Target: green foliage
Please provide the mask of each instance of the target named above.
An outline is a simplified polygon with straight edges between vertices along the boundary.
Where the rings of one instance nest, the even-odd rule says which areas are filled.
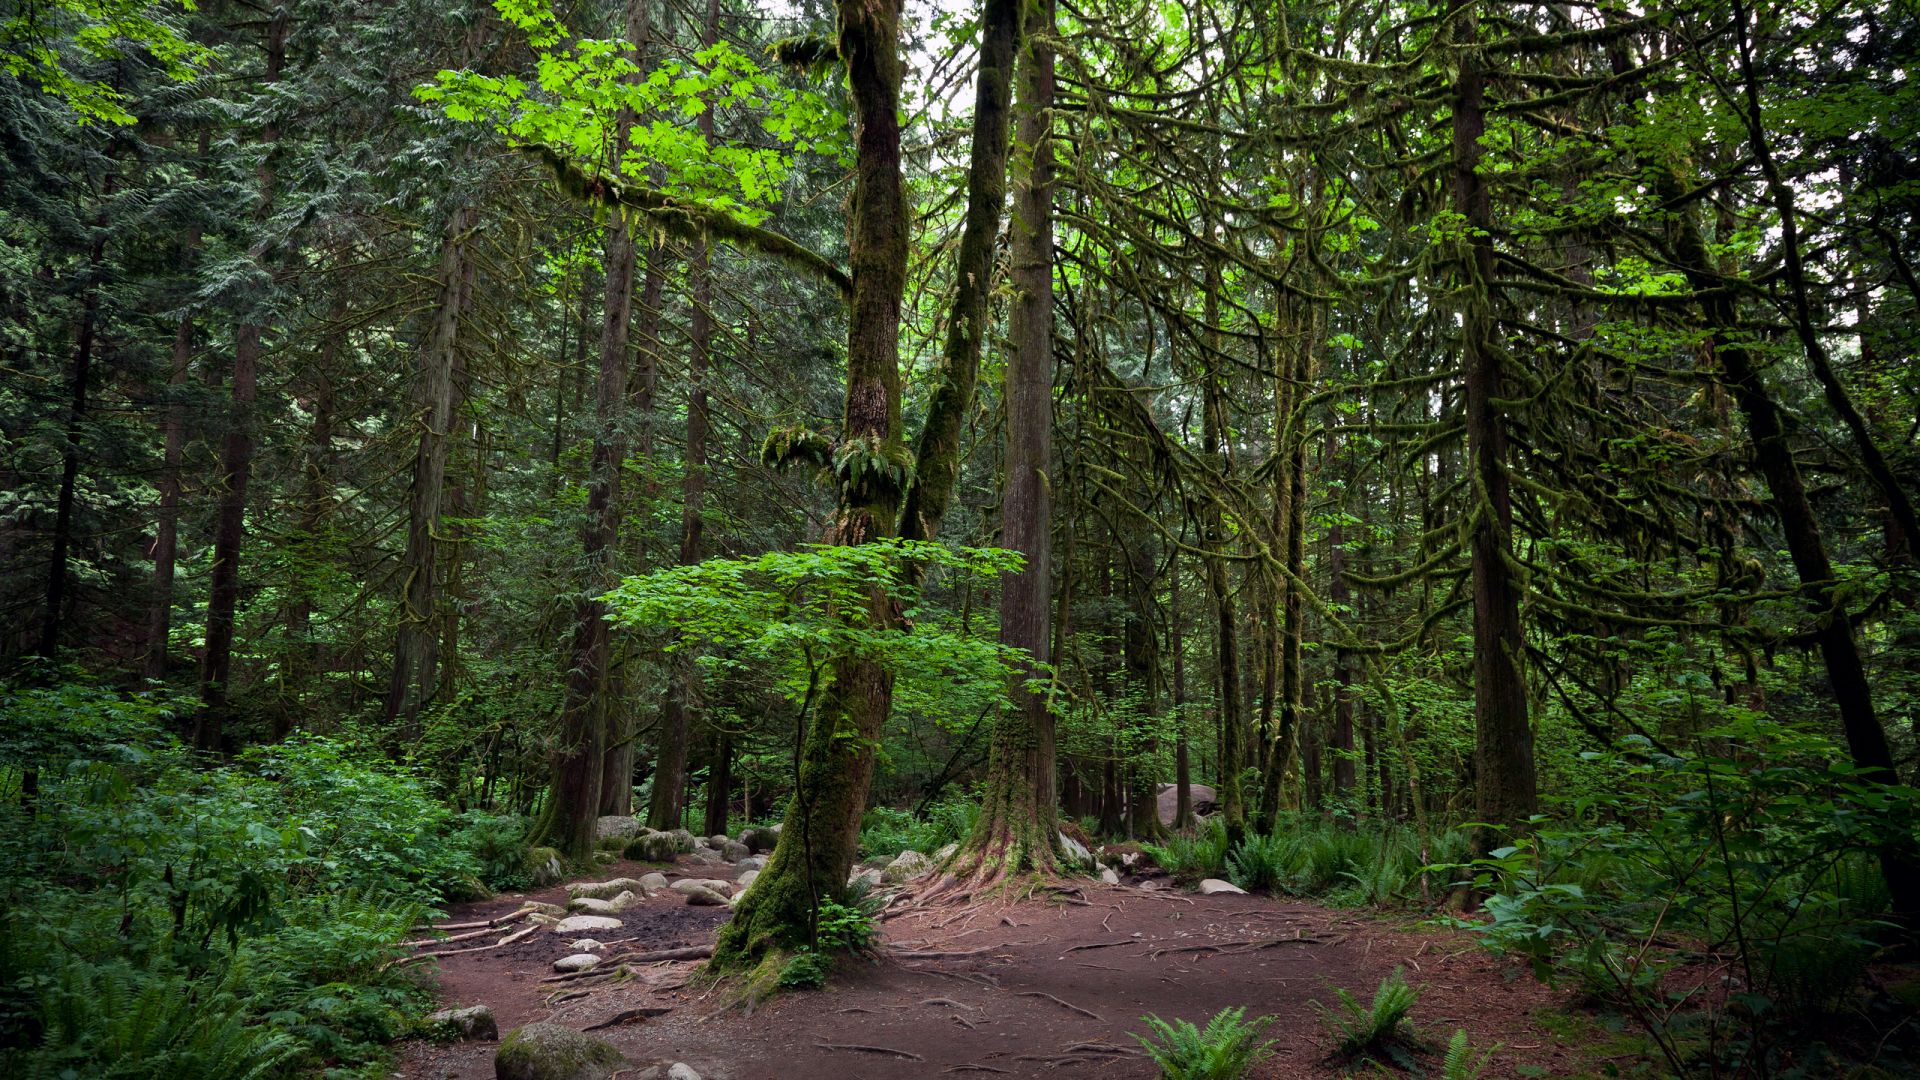
[[[1171,1025],[1152,1014],[1142,1018],[1158,1038],[1154,1041],[1129,1032],[1159,1069],[1161,1080],[1237,1080],[1250,1074],[1252,1068],[1271,1055],[1270,1042],[1261,1042],[1260,1037],[1275,1018],[1266,1015],[1249,1022],[1244,1019],[1244,1007],[1226,1008],[1211,1018],[1204,1029],[1197,1029],[1192,1023],[1177,1018]]]
[[[1484,1052],[1476,1059],[1470,1045],[1466,1029],[1457,1029],[1451,1040],[1443,1059],[1441,1080],[1478,1080],[1484,1072],[1498,1046]]]
[[[818,914],[818,945],[823,953],[843,952],[849,955],[864,955],[872,950],[879,937],[879,929],[874,920],[880,900],[876,895],[869,904],[866,897],[849,897],[850,903],[844,905],[832,900],[821,901]]]
[[[1343,988],[1334,987],[1338,1008],[1330,1008],[1317,1001],[1309,1002],[1335,1040],[1335,1054],[1349,1058],[1378,1053],[1394,1058],[1397,1063],[1409,1064],[1410,1060],[1396,1042],[1402,1038],[1401,1026],[1420,996],[1419,990],[1406,984],[1402,968],[1397,968],[1378,985],[1369,1007],[1362,1007],[1351,993]]]
[[[1141,844],[1142,849],[1154,859],[1155,864],[1184,879],[1196,880],[1220,876],[1226,872],[1229,843],[1224,820],[1216,815],[1195,835],[1174,834],[1162,845]]]
[[[782,968],[777,984],[781,989],[790,990],[816,989],[825,986],[831,964],[827,958],[805,946],[799,946],[787,960]]]
[[[49,0],[39,3],[11,5],[0,21],[0,69],[10,77],[28,81],[60,99],[81,123],[135,124],[137,118],[128,109],[130,102],[115,80],[75,73],[75,68],[99,68],[141,52],[153,57],[169,78],[185,82],[211,54],[184,34],[175,16],[147,0]],[[196,6],[189,0],[182,6],[190,13]]]
[[[979,812],[977,803],[968,801],[947,801],[927,808],[924,820],[910,812],[886,807],[874,807],[861,816],[860,851],[869,856],[895,856],[907,850],[913,850],[929,856],[947,844],[957,842],[969,835]]]
[[[460,828],[451,838],[452,844],[466,852],[476,867],[481,883],[494,891],[516,891],[531,887],[533,882],[525,870],[525,857],[532,820],[520,815],[496,815],[474,809],[453,819]]]
[[[1234,885],[1247,890],[1272,890],[1279,886],[1285,875],[1293,842],[1277,833],[1264,836],[1253,834],[1248,836],[1228,856],[1226,861],[1229,879]]]
[[[194,979],[162,965],[141,969],[120,960],[98,965],[68,958],[50,975],[36,1016],[44,1039],[35,1047],[1,1059],[9,1075],[29,1080],[251,1080],[275,1074],[301,1049],[298,1041],[274,1029],[251,1024],[248,1004],[238,991],[246,983],[246,969],[236,966],[222,979]]]

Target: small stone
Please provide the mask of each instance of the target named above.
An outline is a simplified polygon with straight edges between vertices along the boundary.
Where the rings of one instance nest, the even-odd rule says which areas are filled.
[[[737,873],[742,873],[753,870],[764,870],[770,860],[765,856],[751,856],[737,861],[734,866]]]
[[[1059,837],[1063,848],[1071,858],[1084,862],[1092,859],[1092,854],[1084,845],[1062,832]]]
[[[778,832],[776,828],[762,827],[743,831],[739,838],[740,842],[744,844],[754,853],[770,851],[777,846]]]
[[[597,850],[591,853],[594,863],[602,865],[611,864],[620,861],[622,856],[620,852],[612,851]]]
[[[569,947],[579,952],[594,953],[603,951],[606,947],[603,943],[592,939],[581,939],[570,943]]]
[[[722,857],[730,862],[737,862],[750,856],[753,852],[747,845],[734,841],[729,840],[716,846]]]
[[[1245,891],[1229,882],[1218,879],[1205,879],[1199,883],[1198,890],[1202,895],[1227,894],[1233,894],[1246,895]]]
[[[499,1038],[497,1022],[490,1008],[484,1005],[470,1007],[442,1009],[430,1015],[427,1019],[429,1024],[436,1025],[443,1031],[462,1041],[492,1041]]]
[[[696,887],[685,892],[687,904],[691,906],[725,906],[729,904],[729,896],[704,887]]]
[[[639,891],[645,894],[667,889],[668,883],[664,875],[656,872],[643,875],[639,882]]]
[[[761,871],[754,869],[743,872],[735,881],[735,895],[744,892],[760,875]]]
[[[577,897],[568,902],[568,911],[596,915],[613,915],[618,913],[619,909],[611,901],[586,897]]]
[[[698,888],[705,888],[718,893],[724,896],[732,891],[732,883],[724,880],[689,878],[674,882],[671,886],[673,890],[685,893]]]
[[[673,1063],[667,1074],[667,1080],[703,1080],[700,1074],[684,1063]]]
[[[604,916],[590,915],[573,915],[554,924],[552,932],[562,934],[575,934],[590,933],[596,931],[621,929],[624,924],[618,919]]]
[[[958,849],[959,845],[956,841],[955,843],[950,843],[940,848],[933,854],[932,858],[936,863],[950,858]]]
[[[642,901],[642,897],[631,891],[624,891],[609,902],[616,912],[623,911]]]
[[[1112,867],[1102,867],[1100,874],[1100,878],[1103,883],[1114,885],[1119,884],[1119,876]]]
[[[531,924],[537,925],[556,926],[561,920],[552,916],[536,911],[526,916],[526,921]]]
[[[494,1059],[496,1080],[606,1080],[617,1072],[631,1068],[631,1064],[622,1052],[607,1041],[561,1025],[546,1023],[531,1023],[510,1031],[496,1053]]]
[[[583,971],[590,969],[598,965],[601,958],[591,953],[578,953],[561,958],[553,962],[553,967],[557,972],[568,973]]]
[[[687,830],[683,828],[669,830],[668,834],[676,837],[680,844],[680,850],[684,852],[691,852],[695,846],[695,837]]]
[[[518,912],[536,912],[557,918],[565,916],[566,912],[564,906],[529,900],[523,903]]]
[[[871,885],[876,885],[880,884],[882,876],[881,870],[872,868],[857,869],[850,875],[847,885],[851,886],[864,879]]]
[[[1155,880],[1146,880],[1139,883],[1137,887],[1142,890],[1149,891],[1156,890],[1161,887]]]
[[[706,838],[710,845],[716,848],[720,848],[731,840],[725,833],[716,833],[711,836]]]

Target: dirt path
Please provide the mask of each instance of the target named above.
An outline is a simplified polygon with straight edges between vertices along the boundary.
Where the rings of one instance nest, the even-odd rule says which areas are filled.
[[[1535,1012],[1567,1001],[1453,933],[1401,925],[1394,917],[1264,897],[1196,895],[1093,883],[1084,887],[1085,904],[1038,902],[908,912],[885,923],[889,951],[982,951],[964,958],[843,966],[828,990],[779,996],[750,1015],[716,1009],[716,998],[681,986],[692,964],[661,965],[649,984],[602,988],[549,1004],[539,985],[571,939],[544,932],[508,948],[440,960],[440,982],[447,1004],[489,1004],[504,1031],[537,1019],[585,1029],[639,1007],[672,1007],[670,1014],[597,1030],[640,1065],[685,1061],[707,1080],[833,1080],[954,1075],[1098,1076],[1106,1080],[1151,1080],[1155,1073],[1127,1032],[1146,1033],[1145,1013],[1203,1023],[1221,1008],[1246,1005],[1249,1015],[1272,1015],[1276,1054],[1256,1077],[1334,1076],[1341,1070],[1323,1057],[1327,1039],[1308,1000],[1333,1001],[1331,983],[1367,1001],[1381,978],[1403,965],[1409,982],[1426,985],[1412,1022],[1440,1044],[1463,1026],[1477,1048],[1503,1043],[1486,1076],[1582,1075],[1599,1067],[1537,1023]],[[629,948],[662,949],[709,942],[729,909],[690,907],[669,891],[622,913]],[[410,1080],[492,1080],[494,1043],[409,1047],[394,1073]],[[522,903],[517,897],[458,908],[450,922],[503,913]],[[607,868],[604,877],[638,876],[650,868],[626,863]],[[563,888],[530,894],[530,898],[565,903]]]

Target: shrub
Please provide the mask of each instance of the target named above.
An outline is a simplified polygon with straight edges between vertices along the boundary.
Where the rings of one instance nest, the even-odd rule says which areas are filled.
[[[1483,1052],[1476,1061],[1469,1045],[1468,1032],[1464,1029],[1457,1029],[1451,1040],[1442,1065],[1441,1080],[1479,1080],[1498,1045],[1491,1050]]]
[[[1155,1042],[1129,1032],[1159,1069],[1162,1080],[1236,1080],[1247,1075],[1254,1066],[1270,1055],[1270,1042],[1258,1041],[1274,1018],[1264,1016],[1250,1022],[1244,1020],[1244,1008],[1228,1008],[1215,1015],[1203,1030],[1184,1020],[1177,1020],[1171,1025],[1151,1014],[1142,1018],[1159,1038]]]
[[[800,946],[786,962],[782,969],[777,984],[780,988],[789,990],[814,989],[825,985],[829,968],[829,961],[808,947]]]
[[[1264,836],[1250,833],[1227,858],[1228,879],[1235,885],[1246,890],[1276,890],[1286,878],[1288,866],[1297,847],[1297,843],[1276,834]]]
[[[1224,822],[1216,816],[1196,836],[1175,834],[1163,845],[1141,844],[1142,849],[1160,866],[1180,878],[1190,880],[1220,876],[1226,872],[1228,840]]]
[[[1406,984],[1402,968],[1396,968],[1377,988],[1370,1006],[1363,1008],[1349,991],[1335,987],[1339,1008],[1330,1008],[1317,1001],[1309,1001],[1335,1040],[1335,1054],[1350,1058],[1381,1052],[1405,1067],[1414,1068],[1413,1062],[1395,1042],[1400,1038],[1400,1027],[1419,997],[1419,991]]]

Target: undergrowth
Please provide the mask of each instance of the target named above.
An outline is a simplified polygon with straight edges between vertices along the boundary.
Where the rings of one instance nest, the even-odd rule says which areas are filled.
[[[1259,1039],[1275,1018],[1266,1015],[1247,1022],[1243,1006],[1221,1010],[1201,1029],[1182,1019],[1169,1024],[1152,1013],[1142,1018],[1157,1038],[1151,1039],[1129,1032],[1160,1071],[1161,1080],[1237,1080],[1248,1075],[1252,1068],[1271,1054],[1270,1044]]]

